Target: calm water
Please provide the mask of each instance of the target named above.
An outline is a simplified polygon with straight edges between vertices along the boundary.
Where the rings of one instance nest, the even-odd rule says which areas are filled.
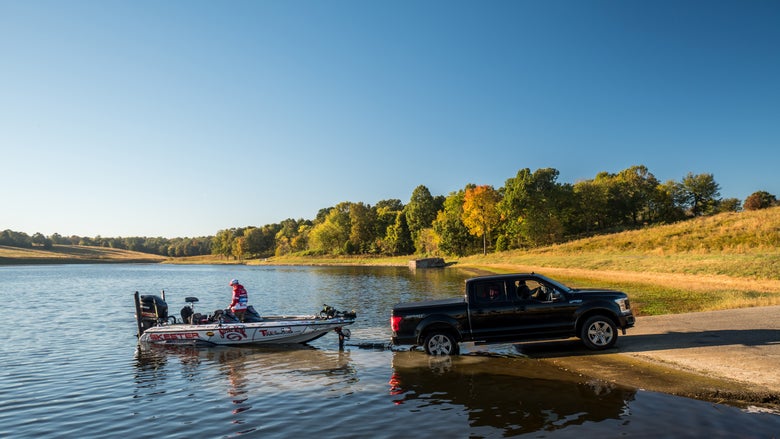
[[[617,437],[779,437],[780,416],[616,386],[545,367],[534,360],[516,356],[508,346],[491,347],[488,355],[466,355],[442,359],[431,358],[422,353],[384,349],[389,340],[388,313],[394,302],[459,295],[464,277],[454,270],[411,271],[403,268],[266,267],[126,265],[52,266],[0,267],[0,300],[5,307],[3,341],[0,345],[0,438],[97,437],[292,437],[304,435],[322,438],[405,437]],[[341,352],[335,335],[328,335],[306,346],[294,348],[139,348],[136,343],[132,293],[156,294],[165,289],[170,311],[177,316],[186,296],[199,296],[198,312],[211,312],[228,304],[230,297],[229,278],[238,277],[249,291],[250,301],[261,313],[314,314],[326,303],[340,309],[356,309],[359,320],[351,329],[353,337]]]

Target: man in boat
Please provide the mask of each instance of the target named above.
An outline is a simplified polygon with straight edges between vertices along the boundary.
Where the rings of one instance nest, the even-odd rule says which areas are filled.
[[[240,322],[244,322],[244,317],[246,312],[248,301],[248,295],[246,289],[241,285],[237,279],[231,279],[230,284],[233,290],[232,297],[232,302],[230,305],[231,310],[236,316]]]

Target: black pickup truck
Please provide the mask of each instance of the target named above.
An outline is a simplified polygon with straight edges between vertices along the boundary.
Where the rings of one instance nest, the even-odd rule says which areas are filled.
[[[635,323],[627,295],[622,292],[599,289],[573,289],[542,275],[532,273],[485,276],[466,279],[465,297],[419,302],[400,303],[394,306],[391,317],[392,341],[394,345],[422,345],[429,355],[458,354],[460,342],[472,341],[477,343],[506,342],[558,338],[579,337],[586,347],[595,350],[607,349],[615,345],[618,336],[617,329],[624,331]]]

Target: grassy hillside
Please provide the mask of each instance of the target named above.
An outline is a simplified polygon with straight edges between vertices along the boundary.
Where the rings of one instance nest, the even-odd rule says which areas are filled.
[[[727,276],[763,280],[780,280],[780,207],[770,209],[737,213],[727,213],[668,225],[651,227],[639,230],[595,237],[528,251],[512,251],[493,255],[462,258],[461,263],[505,263],[599,270],[614,270],[636,272],[668,273]]]
[[[563,280],[573,285],[599,285],[624,290],[629,293],[642,314],[658,314],[780,304],[780,207],[764,210],[724,214],[640,230],[590,238],[528,251],[513,251],[484,256],[473,256],[460,259],[458,265],[482,267],[491,271],[538,271]]]
[[[54,245],[52,249],[34,248],[30,249],[4,246],[0,246],[0,265],[19,264],[41,264],[74,263],[119,262],[160,262],[168,259],[163,257],[140,252],[100,247],[74,246],[68,245]]]

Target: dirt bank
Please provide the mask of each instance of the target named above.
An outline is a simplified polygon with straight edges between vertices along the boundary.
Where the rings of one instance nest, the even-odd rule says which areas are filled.
[[[719,311],[644,317],[638,318],[636,327],[628,330],[628,334],[619,338],[618,347],[608,352],[595,354],[581,347],[578,341],[569,340],[544,343],[525,343],[518,346],[520,350],[531,357],[550,362],[564,369],[575,371],[584,375],[638,388],[707,400],[743,405],[755,404],[780,409],[780,305]]]

